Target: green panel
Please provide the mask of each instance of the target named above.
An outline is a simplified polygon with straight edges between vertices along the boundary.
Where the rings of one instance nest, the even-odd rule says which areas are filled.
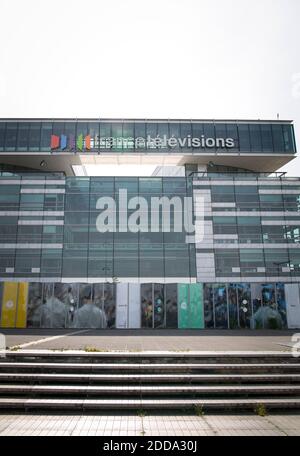
[[[189,287],[187,284],[178,284],[178,328],[182,329],[190,327],[188,325],[189,321],[188,308]]]
[[[193,328],[202,329],[204,328],[203,302],[203,301],[203,284],[190,284],[190,300],[188,310],[189,308],[189,328]]]
[[[80,134],[77,139],[77,148],[82,151],[83,147],[83,136],[84,135]]]

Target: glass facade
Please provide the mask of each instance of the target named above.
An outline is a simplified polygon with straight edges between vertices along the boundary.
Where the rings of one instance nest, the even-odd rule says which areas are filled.
[[[213,257],[215,269],[215,280],[229,281],[235,279],[254,281],[270,280],[272,278],[280,278],[280,280],[294,280],[299,278],[299,265],[300,201],[300,178],[279,178],[263,177],[251,175],[247,176],[220,175],[211,177],[208,174],[200,179],[194,179],[194,189],[199,197],[209,200],[209,204],[205,206],[204,217],[206,228],[206,235],[202,242],[197,245],[197,255],[204,251]],[[198,274],[198,280],[202,280],[202,276]]]
[[[137,312],[140,316],[134,327],[148,329],[176,328],[181,329],[238,329],[282,329],[287,327],[287,307],[285,295],[285,287],[283,283],[261,283],[257,284],[243,283],[213,284],[209,283],[199,284],[165,284],[151,283],[135,285],[129,284],[129,288],[137,285],[139,299],[134,309],[130,299],[125,307],[118,304],[124,298],[124,289],[120,283],[104,283],[98,284],[49,282],[45,283],[33,282],[0,282],[0,326],[11,328],[86,328],[103,329],[118,328],[118,314]],[[130,322],[121,327],[131,327]]]
[[[186,231],[178,232],[174,231],[174,223],[178,215],[184,226],[184,214],[174,205],[170,205],[170,232],[163,231],[163,218],[166,208],[161,208],[157,223],[157,232],[151,232],[151,210],[152,198],[177,198],[181,207],[186,211],[185,198],[192,197],[192,178],[78,178],[34,178],[24,175],[18,178],[0,177],[0,277],[21,278],[61,278],[69,280],[104,282],[108,280],[123,279],[157,278],[160,282],[172,277],[184,282],[196,279],[195,245],[186,243]],[[124,209],[120,200],[120,191],[126,192],[128,203],[137,198],[148,205],[140,209],[136,222],[136,232],[121,232],[122,216]],[[113,198],[116,203],[116,212],[112,215],[115,226],[115,231],[100,232],[96,224],[101,210],[96,206],[102,198]],[[128,220],[136,214],[139,204],[133,209],[128,208]]]
[[[185,329],[280,329],[296,326],[291,308],[299,303],[299,326],[300,317],[300,179],[233,168],[230,157],[221,164],[207,163],[206,171],[198,172],[203,166],[203,155],[200,160],[186,159],[186,177],[67,177],[61,172],[48,173],[24,167],[37,164],[32,156],[22,162],[21,155],[53,154],[52,165],[56,159],[55,153],[68,153],[68,167],[75,163],[72,153],[173,154],[206,154],[208,158],[213,154],[247,154],[249,162],[259,156],[272,162],[272,155],[280,154],[287,163],[296,152],[293,124],[287,121],[197,121],[62,119],[6,120],[0,120],[0,156],[5,155],[0,166],[0,328],[133,328],[156,329],[170,328]],[[18,165],[8,165],[10,155],[18,156]],[[188,221],[196,226],[196,233],[189,231]],[[172,144],[164,142],[164,138],[174,140]],[[153,200],[159,205],[152,211]]]
[[[125,153],[140,152],[147,150],[152,153],[159,153],[197,151],[211,152],[216,151],[221,147],[229,152],[262,153],[266,154],[279,153],[295,154],[296,150],[293,125],[288,122],[254,122],[248,123],[240,121],[235,122],[167,121],[126,121],[66,120],[62,119],[53,121],[40,119],[35,121],[15,120],[0,121],[0,152],[46,152],[51,150],[69,152],[80,151]],[[186,138],[186,142],[179,141],[171,143],[160,142],[164,137],[178,140]],[[190,142],[191,138],[202,138],[209,139],[208,143]],[[226,145],[220,140],[230,137],[234,142]],[[146,142],[138,139],[148,139],[157,140]],[[57,137],[57,143],[52,143],[53,137]],[[118,143],[112,143],[115,138],[119,138]],[[108,141],[101,141],[105,137]]]

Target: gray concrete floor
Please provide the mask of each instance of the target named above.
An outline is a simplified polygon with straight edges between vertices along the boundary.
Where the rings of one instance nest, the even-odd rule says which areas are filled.
[[[254,414],[236,415],[211,415],[197,416],[185,414],[172,415],[162,414],[148,414],[141,416],[134,414],[107,413],[103,414],[49,414],[45,415],[37,414],[20,414],[13,413],[0,415],[0,436],[40,436],[47,435],[52,436],[59,435],[70,436],[87,435],[112,436],[218,436],[300,436],[300,413],[286,414],[277,415],[273,414],[261,417]]]
[[[291,345],[291,336],[298,331],[294,330],[275,331],[269,330],[252,331],[248,330],[123,330],[83,330],[79,331],[67,330],[27,329],[22,330],[16,329],[7,330],[1,329],[0,332],[6,336],[6,347],[19,346],[30,349],[83,349],[90,347],[100,350],[137,351],[149,350],[154,351],[178,351],[182,350],[209,351],[273,351],[288,350]]]

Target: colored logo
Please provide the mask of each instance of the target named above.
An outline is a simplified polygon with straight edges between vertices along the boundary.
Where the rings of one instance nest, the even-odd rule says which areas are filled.
[[[83,149],[90,150],[91,148],[91,136],[89,135],[84,136],[83,134],[78,135],[76,139],[74,135],[70,135],[69,138],[66,135],[62,134],[60,136],[56,135],[51,135],[51,143],[50,145],[52,150],[58,149],[63,150],[69,149],[70,150],[75,150],[75,148],[81,151],[85,150]]]

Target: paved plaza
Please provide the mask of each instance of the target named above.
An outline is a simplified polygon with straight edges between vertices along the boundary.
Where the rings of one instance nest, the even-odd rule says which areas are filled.
[[[129,414],[109,413],[103,414],[23,414],[12,413],[0,415],[0,436],[77,436],[81,435],[100,436],[241,436],[300,436],[300,414],[277,415],[273,414],[261,417],[254,414],[230,415],[209,415],[199,416],[180,413],[176,415],[160,414],[149,414],[135,413]]]
[[[12,329],[8,330],[2,329],[1,333],[6,336],[6,346],[33,349],[42,349],[59,350],[63,349],[84,350],[88,348],[96,349],[100,351],[174,351],[285,351],[290,349],[292,336],[298,331],[294,330],[261,330],[257,331],[251,330],[172,330],[80,330],[75,330],[19,329]]]

